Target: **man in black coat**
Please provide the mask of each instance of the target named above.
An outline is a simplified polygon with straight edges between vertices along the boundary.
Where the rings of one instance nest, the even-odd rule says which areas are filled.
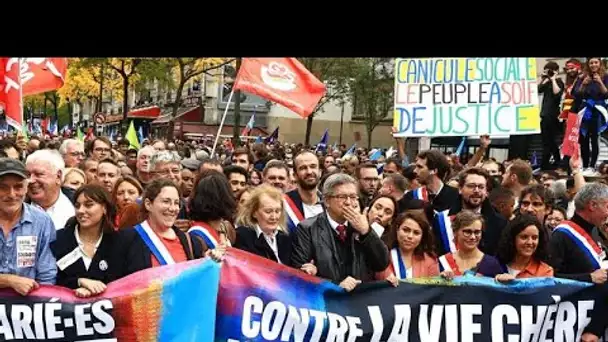
[[[469,210],[481,214],[485,221],[485,226],[480,245],[480,250],[489,255],[495,255],[497,250],[502,231],[506,226],[508,221],[493,208],[488,198],[487,186],[489,179],[489,174],[482,168],[475,167],[467,169],[460,174],[459,179],[460,194],[446,211],[437,213],[433,225],[434,236],[436,241],[436,251],[438,255],[442,255],[452,251],[446,238],[445,228],[451,229],[451,225],[442,225],[439,218],[443,215],[442,219],[444,222],[457,214],[463,210]],[[447,210],[448,218],[444,217]]]
[[[298,268],[307,263],[313,263],[317,268],[317,276],[324,278],[339,284],[348,291],[352,290],[359,282],[374,280],[374,273],[383,271],[389,266],[389,253],[387,247],[370,227],[366,217],[360,211],[358,203],[359,197],[357,183],[351,176],[344,174],[336,174],[329,177],[325,182],[323,188],[323,198],[326,211],[314,217],[305,220],[299,223],[293,237],[292,260],[292,266]]]
[[[458,195],[458,190],[446,185],[443,181],[448,175],[450,168],[447,158],[441,151],[433,150],[422,151],[416,158],[415,168],[416,178],[422,186],[405,194],[398,204],[400,209],[408,206],[406,202],[416,199],[425,201],[430,203],[435,211],[443,211],[450,208],[453,203],[456,202]]]

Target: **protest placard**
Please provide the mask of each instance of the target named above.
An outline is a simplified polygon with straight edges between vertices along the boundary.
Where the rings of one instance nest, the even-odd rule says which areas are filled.
[[[532,134],[540,132],[540,113],[535,58],[424,58],[422,59],[396,59],[395,66],[394,127],[398,128],[395,136],[422,137],[454,136],[507,135]]]

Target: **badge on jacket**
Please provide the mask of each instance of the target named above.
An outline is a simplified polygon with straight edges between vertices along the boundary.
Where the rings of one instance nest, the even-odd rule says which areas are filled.
[[[105,260],[101,260],[99,263],[99,269],[102,271],[106,271],[108,269],[108,265],[106,261]]]

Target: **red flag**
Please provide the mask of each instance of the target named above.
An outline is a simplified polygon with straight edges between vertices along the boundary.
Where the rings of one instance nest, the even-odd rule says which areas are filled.
[[[575,152],[579,149],[579,134],[581,119],[578,114],[573,112],[569,112],[566,126],[566,130],[564,135],[562,147],[561,151],[563,155],[573,156]]]
[[[12,58],[4,57],[0,59],[0,106],[5,112],[8,125],[9,124],[19,131],[23,130],[22,129],[23,120],[22,109],[21,80],[19,76],[19,58]]]
[[[282,105],[305,118],[310,115],[326,91],[325,85],[320,81],[295,58],[243,58],[238,74],[234,83],[233,90],[240,89],[249,93],[257,95]]]
[[[62,87],[65,81],[65,76],[67,68],[67,58],[24,58],[21,65],[21,76],[23,88],[23,96],[32,95],[54,90]]]

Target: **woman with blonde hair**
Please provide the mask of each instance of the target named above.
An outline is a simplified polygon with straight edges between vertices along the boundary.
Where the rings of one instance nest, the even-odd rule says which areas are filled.
[[[237,217],[237,221],[240,225],[236,228],[236,239],[233,247],[238,248],[291,267],[292,241],[285,229],[286,221],[286,216],[283,204],[283,193],[273,186],[266,184],[262,184],[254,189],[251,193],[250,197],[242,207]],[[310,264],[306,264],[301,267],[303,271],[312,275],[316,274],[316,269],[314,265]]]
[[[86,184],[86,177],[85,173],[81,170],[77,168],[65,168],[65,174],[62,186],[73,189],[74,191],[79,189],[81,187]]]

